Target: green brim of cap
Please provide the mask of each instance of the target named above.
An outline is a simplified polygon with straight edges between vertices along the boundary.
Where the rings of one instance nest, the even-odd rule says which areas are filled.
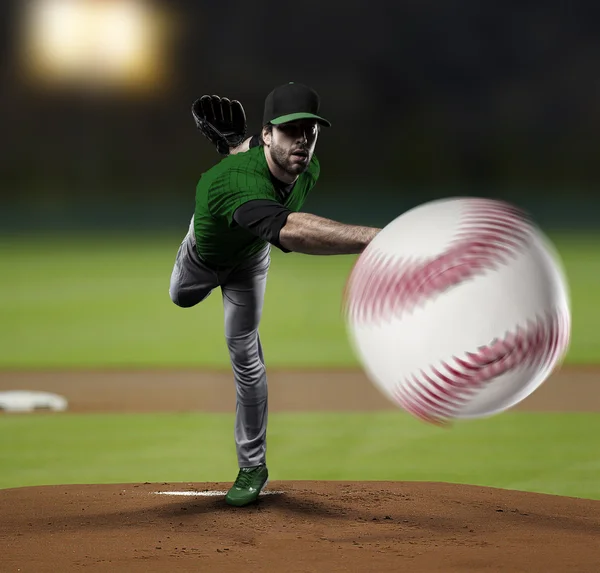
[[[269,122],[275,125],[286,123],[300,119],[315,119],[322,125],[326,127],[331,127],[331,123],[327,120],[317,115],[305,112],[299,112],[278,117],[274,119]]]

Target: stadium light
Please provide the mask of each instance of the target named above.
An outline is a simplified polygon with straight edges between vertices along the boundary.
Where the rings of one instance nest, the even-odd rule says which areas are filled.
[[[27,5],[24,22],[25,26],[22,41],[25,66],[29,76],[47,83],[71,84],[113,88],[140,89],[155,88],[165,83],[167,52],[167,20],[157,9],[140,0],[35,0]]]

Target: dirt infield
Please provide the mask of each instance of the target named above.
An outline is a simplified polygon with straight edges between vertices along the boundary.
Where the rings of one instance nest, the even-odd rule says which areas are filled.
[[[70,412],[120,412],[187,411],[232,412],[235,404],[235,393],[232,375],[229,371],[140,371],[0,372],[0,390],[31,390],[55,392],[68,399]],[[361,371],[269,371],[269,412],[294,411],[361,411],[388,410],[397,408],[375,388]],[[600,369],[592,367],[562,368],[549,378],[539,389],[515,408],[521,410],[546,411],[600,411],[600,387],[598,380]]]
[[[414,572],[600,572],[600,501],[596,501],[452,484],[400,482],[273,482],[255,506],[239,509],[224,505],[223,494],[230,484],[144,484],[60,486],[0,490],[0,572],[105,572],[238,571],[245,566],[265,572],[409,571]],[[0,391],[24,389],[57,392],[68,399],[70,412],[214,411],[234,412],[234,389],[230,373],[156,371],[152,372],[78,372],[0,373]],[[270,411],[359,411],[395,408],[358,372],[276,372],[270,372]],[[563,368],[517,408],[522,410],[600,411],[599,370],[591,368]],[[163,492],[180,492],[176,497]]]

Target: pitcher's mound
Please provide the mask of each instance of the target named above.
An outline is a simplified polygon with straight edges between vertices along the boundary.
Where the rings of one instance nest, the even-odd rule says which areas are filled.
[[[273,482],[256,505],[245,508],[226,507],[222,496],[229,484],[144,484],[59,486],[0,490],[0,550],[3,571],[120,571],[133,572],[233,571],[250,570],[263,572],[410,571],[462,572],[481,571],[533,572],[600,571],[600,501],[561,497],[471,486],[420,482]]]

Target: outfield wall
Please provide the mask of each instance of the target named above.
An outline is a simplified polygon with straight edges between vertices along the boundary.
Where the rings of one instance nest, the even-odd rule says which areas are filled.
[[[117,187],[84,195],[65,189],[60,191],[49,189],[23,192],[14,195],[4,202],[0,214],[0,231],[7,233],[38,231],[79,231],[83,230],[118,231],[130,230],[175,231],[185,230],[194,207],[195,181],[173,183],[173,189],[122,189]],[[543,228],[551,230],[580,230],[600,231],[600,195],[584,189],[481,189],[475,188],[415,189],[399,183],[398,188],[367,180],[346,185],[323,178],[311,194],[304,208],[313,213],[350,223],[382,226],[403,212],[424,202],[439,198],[457,196],[478,196],[505,199],[525,208]]]

